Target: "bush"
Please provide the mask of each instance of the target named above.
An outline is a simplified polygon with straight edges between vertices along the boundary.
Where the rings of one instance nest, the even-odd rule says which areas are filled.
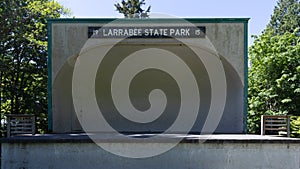
[[[300,116],[291,116],[291,123],[290,121],[291,129],[291,137],[298,138],[300,138]]]

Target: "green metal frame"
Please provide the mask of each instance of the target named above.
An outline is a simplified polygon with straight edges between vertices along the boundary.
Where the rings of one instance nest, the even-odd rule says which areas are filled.
[[[118,19],[122,24],[122,22],[127,23],[131,22],[148,23],[154,23],[152,22],[161,23],[178,23],[178,21],[183,20],[192,23],[244,23],[244,115],[243,122],[244,120],[243,132],[246,133],[247,131],[247,125],[248,103],[248,46],[248,22],[250,18],[153,18],[153,19],[150,18],[146,19]],[[48,82],[48,130],[52,132],[53,127],[52,114],[52,24],[55,23],[108,23],[117,20],[117,18],[61,18],[57,19],[47,19],[48,25]]]
[[[244,25],[244,131],[242,132],[247,133],[247,128],[248,110],[248,22],[245,22]]]
[[[48,30],[48,61],[47,59],[48,65],[47,64],[48,71],[48,105],[48,131],[51,132],[53,128],[52,117],[52,22],[48,20],[47,28]]]

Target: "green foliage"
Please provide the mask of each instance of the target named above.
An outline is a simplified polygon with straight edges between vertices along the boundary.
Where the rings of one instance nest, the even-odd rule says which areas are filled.
[[[119,11],[119,13],[121,13],[126,17],[132,18],[135,17],[137,18],[147,16],[147,13],[150,12],[151,6],[148,7],[147,10],[144,10],[141,8],[144,4],[145,6],[145,0],[125,0],[127,1],[123,0],[121,1],[123,2],[119,3],[113,5],[115,6],[117,11]],[[136,15],[137,13],[137,17]]]
[[[291,128],[291,137],[295,137],[299,138],[300,136],[300,117],[298,116],[291,116],[291,120],[290,124]]]
[[[249,52],[250,66],[249,70],[248,107],[248,133],[259,133],[260,125],[260,119],[261,115],[277,115],[279,114],[300,115],[300,43],[300,31],[299,27],[300,23],[300,7],[299,0],[279,0],[269,23],[263,34],[256,38],[253,46],[250,47]]]
[[[3,114],[35,114],[37,117],[37,128],[42,132],[46,131],[47,127],[47,31],[46,18],[57,18],[68,12],[59,4],[55,1],[45,0],[2,0],[0,3],[0,82],[0,102],[1,116],[3,119]]]
[[[281,114],[300,115],[300,74],[299,70],[300,62],[300,38],[297,34],[297,29],[292,33],[287,32],[283,35],[274,35],[274,31],[270,30],[266,32],[256,39],[253,46],[251,46],[249,52],[251,65],[249,72],[249,95],[248,100],[249,104],[248,127],[250,133],[258,133],[259,131],[260,115],[272,115]]]
[[[267,27],[270,29],[274,30],[276,35],[282,35],[287,32],[292,32],[296,29],[299,28],[300,22],[300,1],[298,0],[280,0],[277,2],[277,6],[275,7],[273,15],[271,16],[271,20]],[[300,33],[299,31],[298,29],[298,33]]]

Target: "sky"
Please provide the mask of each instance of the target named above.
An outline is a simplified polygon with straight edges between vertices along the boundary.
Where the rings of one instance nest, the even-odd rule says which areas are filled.
[[[145,9],[151,4],[151,13],[158,13],[170,15],[175,17],[186,18],[220,18],[224,17],[237,18],[250,18],[249,23],[249,45],[253,44],[253,38],[251,38],[251,35],[260,35],[270,20],[272,14],[277,2],[276,0],[210,0],[206,1],[200,0],[146,0],[146,5],[142,8]],[[56,0],[65,7],[70,9],[72,13],[69,17],[82,18],[120,18],[124,17],[115,10],[114,4],[119,2],[122,0]]]

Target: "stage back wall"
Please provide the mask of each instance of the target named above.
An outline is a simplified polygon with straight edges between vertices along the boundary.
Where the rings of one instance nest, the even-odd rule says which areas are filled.
[[[132,54],[147,50],[160,51],[165,51],[178,57],[182,63],[185,63],[194,76],[198,88],[199,104],[191,104],[196,100],[190,100],[190,107],[197,106],[198,114],[194,119],[185,123],[193,123],[190,133],[207,133],[211,131],[204,131],[203,127],[208,118],[209,110],[214,106],[225,103],[223,111],[219,112],[220,120],[210,121],[210,123],[217,123],[214,133],[246,133],[247,107],[247,40],[248,34],[247,30],[248,18],[214,18],[208,19],[204,18],[182,19],[122,19],[117,22],[113,19],[58,19],[48,20],[49,50],[48,66],[49,70],[49,83],[48,88],[49,106],[48,110],[49,118],[49,129],[54,133],[87,132],[110,132],[111,128],[119,132],[140,133],[162,133],[168,129],[177,122],[183,102],[181,86],[177,83],[177,79],[167,72],[154,67],[140,72],[131,80],[127,91],[131,106],[142,112],[151,108],[149,97],[150,93],[157,89],[163,91],[166,102],[163,110],[159,116],[152,121],[145,123],[134,122],[122,115],[114,102],[112,95],[112,78],[123,61]],[[212,92],[215,81],[211,80],[211,75],[206,66],[214,67],[214,64],[208,66],[198,55],[203,58],[214,57],[220,61],[225,72],[225,80],[226,99],[219,102],[214,99],[218,94]],[[87,80],[73,82],[79,75],[74,76],[75,68],[87,64],[86,60],[92,58],[97,60],[95,72],[82,72],[82,78]],[[92,94],[83,93],[81,100],[74,100],[74,92],[92,90]],[[156,62],[166,62],[176,68],[178,63],[177,59],[167,61],[163,59]],[[89,111],[101,111],[102,122],[97,116],[89,116],[94,113]],[[95,123],[94,127],[84,128],[81,124]],[[89,106],[94,100],[98,105],[97,109]],[[184,132],[177,128],[169,132],[179,133]],[[127,99],[122,94],[118,100]],[[184,71],[179,76],[183,77],[187,76]],[[189,112],[185,111],[182,115],[189,116]],[[88,67],[84,70],[89,71],[93,69]],[[135,66],[140,63],[131,63]],[[95,87],[88,89],[90,85]],[[74,91],[74,82],[76,87]]]

